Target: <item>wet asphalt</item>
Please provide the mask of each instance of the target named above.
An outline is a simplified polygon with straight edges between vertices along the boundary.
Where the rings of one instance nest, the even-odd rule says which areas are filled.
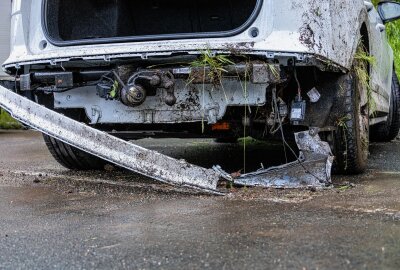
[[[335,188],[319,191],[300,190],[244,189],[233,189],[230,195],[221,197],[193,194],[164,185],[134,174],[107,167],[106,172],[71,172],[58,165],[47,151],[40,134],[32,131],[4,132],[0,133],[0,269],[253,269],[400,269],[400,142],[372,145],[369,169],[364,175],[350,177],[334,176]],[[155,140],[147,139],[137,143],[150,148],[207,167],[218,163],[232,171],[244,168],[242,145],[221,145],[209,140]],[[276,165],[284,160],[280,145],[254,142],[247,146],[246,169],[257,169],[262,162],[265,166]]]

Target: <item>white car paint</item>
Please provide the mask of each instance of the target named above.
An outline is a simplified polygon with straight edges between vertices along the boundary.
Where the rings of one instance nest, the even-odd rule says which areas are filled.
[[[107,61],[115,57],[137,57],[146,58],[155,55],[169,55],[176,52],[187,52],[195,54],[206,47],[216,51],[227,52],[232,48],[246,50],[246,53],[266,55],[271,58],[284,54],[310,55],[336,64],[346,70],[350,70],[353,60],[353,56],[359,43],[361,24],[366,23],[370,37],[370,51],[377,59],[377,64],[371,71],[372,82],[379,111],[388,112],[390,95],[393,56],[393,52],[386,39],[385,31],[381,31],[383,23],[375,9],[368,10],[372,1],[354,0],[263,0],[263,7],[258,17],[247,30],[235,36],[222,38],[170,40],[105,44],[59,47],[52,44],[47,40],[42,27],[42,0],[25,1],[21,0],[14,0],[12,10],[11,43],[11,53],[3,67],[8,70],[32,63],[50,63],[54,65],[76,58],[87,60],[93,60],[98,59]],[[251,37],[248,30],[256,26],[260,31],[260,35],[255,38]]]
[[[1,65],[9,56],[10,52],[10,32],[11,10],[11,0],[3,0],[5,1],[0,1],[0,61]],[[10,77],[7,74],[0,70],[0,79],[6,79]]]

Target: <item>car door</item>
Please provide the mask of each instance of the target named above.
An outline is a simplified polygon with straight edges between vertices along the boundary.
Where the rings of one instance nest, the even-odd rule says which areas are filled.
[[[371,1],[364,1],[367,7],[369,19],[370,49],[370,53],[375,57],[376,61],[375,65],[372,65],[370,70],[371,80],[371,84],[374,92],[373,97],[376,103],[377,111],[384,112],[389,112],[390,97],[393,60],[393,51],[388,42],[386,32],[386,28],[376,9],[372,5]]]

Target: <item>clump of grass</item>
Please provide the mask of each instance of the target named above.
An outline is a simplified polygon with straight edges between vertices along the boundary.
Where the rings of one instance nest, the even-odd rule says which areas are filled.
[[[265,66],[272,74],[276,79],[280,79],[281,77],[280,72],[278,70],[275,65],[268,63],[263,64],[265,65]]]
[[[196,68],[202,70],[202,74],[201,75],[203,83],[202,95],[204,99],[206,77],[209,79],[212,84],[217,87],[221,86],[226,100],[229,101],[225,90],[223,86],[222,81],[223,74],[228,71],[223,66],[230,65],[234,65],[235,63],[229,59],[224,55],[217,55],[213,53],[208,49],[200,52],[200,57],[190,63],[191,68]],[[188,84],[192,83],[195,80],[193,70],[188,79]],[[204,109],[203,107],[202,129],[203,134],[205,129],[204,116]],[[203,105],[204,101],[203,99]]]
[[[111,90],[109,94],[111,98],[116,98],[118,96],[119,82],[116,80],[115,80]]]
[[[11,117],[8,113],[1,109],[0,110],[0,129],[21,129],[22,127],[22,125]]]
[[[247,81],[247,70],[245,73],[244,92],[245,101],[244,114],[244,122],[243,133],[243,137],[245,137],[247,136],[246,129],[248,123],[247,122],[247,117],[248,113],[247,108],[249,102],[248,101]],[[244,169],[244,173],[246,173],[246,152],[247,154],[246,147],[246,140],[244,140],[243,147],[243,157]]]
[[[342,129],[347,130],[347,121],[351,120],[350,119],[350,117],[346,115],[347,116],[344,116],[336,120],[336,126],[339,127],[344,128]]]
[[[203,95],[203,104],[204,104],[205,86],[206,77],[214,87],[220,86],[225,96],[226,101],[228,102],[228,98],[225,90],[223,86],[222,80],[223,74],[228,72],[224,67],[228,65],[234,65],[236,64],[227,57],[228,56],[222,55],[217,55],[211,52],[212,51],[208,49],[201,52],[200,57],[194,61],[190,63],[191,68],[196,68],[202,70],[201,78],[203,82]],[[245,105],[244,118],[245,119],[243,135],[245,139],[247,135],[246,132],[248,109],[251,114],[251,110],[248,104],[248,93],[247,84],[249,76],[247,69],[246,69],[244,77],[244,84],[241,80],[239,74],[237,74],[240,84],[242,88],[245,101]],[[244,166],[243,171],[246,172],[246,139],[243,142],[243,160]],[[270,71],[271,71],[278,79],[280,75],[277,69],[272,65],[266,64]],[[198,75],[198,71],[194,75],[192,70],[188,80],[188,84],[192,83],[195,79],[199,79],[193,77]],[[204,105],[203,106],[202,127],[203,134],[205,129],[204,116]]]
[[[348,127],[347,128],[347,123],[350,119],[350,117],[346,115],[346,116],[341,117],[338,119],[337,119],[335,124],[336,126],[342,134],[343,140],[343,142],[345,146],[344,157],[345,155],[345,168],[343,169],[347,170],[348,166],[348,162],[347,158],[348,154],[347,137]]]
[[[363,89],[366,89],[367,99],[367,104],[371,114],[372,114],[376,111],[377,107],[375,100],[373,98],[373,90],[371,86],[371,78],[369,72],[369,67],[375,68],[376,63],[376,58],[368,54],[365,49],[361,46],[359,46],[356,53],[354,57],[355,60],[354,71],[357,77],[359,83]]]
[[[212,53],[208,48],[207,50],[201,51],[201,54],[199,58],[191,62],[190,65],[192,67],[199,68],[203,68],[204,71],[202,75],[204,77],[208,77],[214,85],[222,85],[221,81],[223,74],[227,72],[224,68],[224,66],[229,65],[235,65],[227,56],[223,55],[217,55]],[[207,67],[208,69],[207,75],[206,72]]]
[[[355,59],[364,63],[369,64],[373,66],[375,66],[376,65],[376,61],[375,57],[372,56],[367,53],[363,47],[364,46],[359,46],[359,47],[357,50],[355,57]]]
[[[338,191],[347,191],[355,187],[355,185],[350,183],[344,183],[346,184],[339,185],[337,188]]]

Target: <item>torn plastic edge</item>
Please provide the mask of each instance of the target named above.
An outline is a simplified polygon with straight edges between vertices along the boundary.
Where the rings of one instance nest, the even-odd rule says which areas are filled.
[[[314,132],[307,131],[295,133],[296,142],[300,150],[300,154],[298,160],[287,164],[266,169],[261,169],[255,172],[244,174],[235,178],[226,172],[219,166],[214,166],[213,169],[219,173],[222,178],[235,184],[241,186],[272,188],[323,188],[331,185],[331,174],[334,158],[328,143],[321,141],[320,136]]]

